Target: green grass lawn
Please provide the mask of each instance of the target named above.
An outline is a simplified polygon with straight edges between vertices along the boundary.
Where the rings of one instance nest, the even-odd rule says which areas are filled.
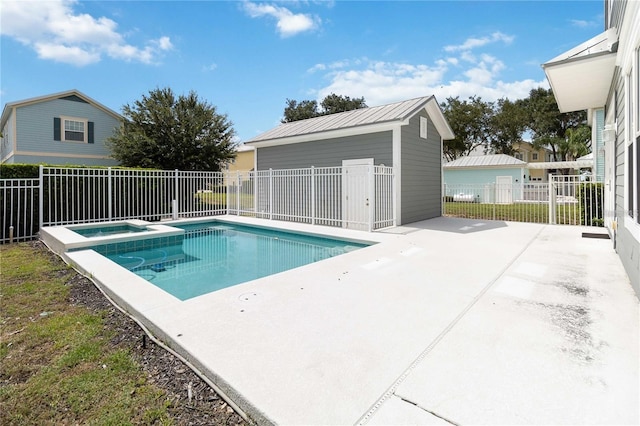
[[[549,208],[547,203],[507,204],[488,204],[456,202],[446,202],[444,205],[444,215],[455,217],[476,219],[491,220],[516,221],[538,223],[549,223]],[[556,224],[580,225],[582,212],[579,204],[571,205],[556,205]]]
[[[146,376],[127,350],[111,343],[114,333],[105,326],[105,312],[93,313],[86,308],[69,303],[69,281],[76,273],[58,259],[52,257],[28,244],[0,245],[0,263],[2,274],[0,292],[0,318],[2,339],[0,345],[0,425],[87,424],[121,425],[130,424],[171,424],[167,399],[161,390],[149,383]]]

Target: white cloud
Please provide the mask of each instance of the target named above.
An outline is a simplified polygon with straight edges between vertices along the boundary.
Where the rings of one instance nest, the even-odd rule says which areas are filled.
[[[360,59],[355,60],[350,60],[352,61],[346,60],[336,61],[332,63],[326,64],[321,64],[323,63],[316,64],[312,67],[307,70],[308,73],[313,73],[318,71],[333,70],[339,69],[347,67],[351,65],[357,65],[361,63]]]
[[[330,82],[313,93],[319,101],[331,93],[354,97],[364,96],[368,106],[380,105],[405,99],[433,94],[440,100],[457,96],[463,99],[473,96],[479,96],[488,101],[494,101],[501,98],[518,99],[526,98],[532,89],[539,87],[549,88],[546,80],[537,81],[530,79],[508,82],[501,79],[501,73],[507,68],[504,62],[495,55],[483,52],[481,48],[493,43],[510,44],[515,37],[499,32],[495,32],[489,36],[482,38],[470,38],[460,45],[448,46],[443,49],[450,54],[429,64],[413,64],[392,62],[372,61],[365,58],[339,61],[333,64],[342,64],[340,68],[327,64],[316,64],[310,71],[321,72]]]
[[[596,17],[596,18],[592,20],[576,19],[570,19],[569,21],[572,26],[580,28],[596,28],[600,26],[603,19],[602,15]]]
[[[548,88],[547,80],[536,81],[531,79],[509,82],[500,79],[500,74],[506,67],[503,61],[492,55],[479,53],[473,62],[461,61],[456,58],[437,59],[433,65],[372,61],[365,58],[351,61],[340,61],[335,63],[345,64],[343,68],[333,68],[328,64],[316,64],[312,69],[318,72],[325,72],[325,78],[329,80],[328,84],[311,94],[319,100],[332,93],[354,97],[364,97],[368,105],[374,106],[426,95],[434,94],[439,101],[456,96],[465,99],[471,96],[479,96],[488,101],[494,101],[501,98],[518,99],[526,98],[531,90],[538,87]]]
[[[510,44],[513,40],[515,36],[510,36],[505,34],[501,32],[494,32],[489,36],[478,38],[469,38],[459,45],[449,45],[444,47],[444,50],[448,52],[463,51],[467,51],[493,43],[502,42],[506,44]]]
[[[208,72],[210,72],[216,70],[218,66],[216,63],[211,63],[211,64],[203,66],[203,71]]]
[[[165,36],[147,42],[145,46],[135,46],[126,42],[124,36],[117,31],[118,23],[106,17],[95,18],[88,14],[79,13],[74,10],[78,0],[52,0],[50,1],[4,1],[2,5],[0,32],[3,36],[11,37],[34,50],[41,59],[49,60],[81,66],[99,62],[104,55],[116,59],[149,63],[157,61],[160,52],[171,50],[173,46],[169,37]]]
[[[266,16],[270,16],[277,19],[276,25],[278,33],[283,37],[288,37],[304,32],[313,30],[320,26],[321,20],[317,17],[311,16],[307,14],[295,14],[286,8],[267,4],[260,4],[249,2],[243,3],[244,9],[252,18],[256,18]]]

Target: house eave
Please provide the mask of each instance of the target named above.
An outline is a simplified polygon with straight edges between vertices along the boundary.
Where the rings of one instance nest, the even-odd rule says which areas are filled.
[[[560,112],[568,112],[598,108],[605,105],[615,70],[618,43],[616,29],[612,28],[562,54],[542,65],[557,102]]]
[[[529,163],[527,166],[530,169],[546,169],[544,170],[553,169],[574,169],[589,168],[593,168],[594,163],[593,159],[589,160],[580,160],[568,161],[546,162]]]

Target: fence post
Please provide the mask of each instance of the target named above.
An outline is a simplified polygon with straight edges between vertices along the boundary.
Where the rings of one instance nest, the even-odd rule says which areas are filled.
[[[172,201],[172,216],[175,221],[178,217],[179,213],[179,202],[178,200],[180,199],[179,194],[179,171],[178,169],[174,169],[174,198]]]
[[[549,178],[548,188],[549,206],[549,224],[556,224],[556,200],[554,180],[554,175],[550,173]]]
[[[237,174],[236,179],[236,215],[240,217],[240,200],[241,194],[240,187],[241,181],[240,174],[240,170],[235,173]]]
[[[311,165],[311,172],[310,170],[311,176],[311,225],[315,224],[315,167]]]
[[[226,210],[226,214],[229,215],[230,213],[230,187],[231,187],[230,183],[231,179],[230,173],[227,169],[224,173],[223,183],[224,182],[226,182],[225,200]]]
[[[43,225],[44,210],[44,189],[43,170],[44,166],[40,164],[39,169],[39,201],[38,205],[39,213],[38,220],[39,218],[39,224],[38,229],[41,229]]]
[[[444,216],[446,212],[446,204],[447,200],[446,196],[447,192],[447,185],[446,183],[442,183],[441,203],[441,215]]]
[[[497,198],[498,184],[496,183],[494,183],[492,184],[494,189],[493,192],[493,204],[492,202],[493,208],[492,219],[495,220],[496,220],[496,210]]]
[[[107,167],[107,196],[108,211],[107,213],[109,222],[110,221],[112,221],[113,208],[112,185],[112,171],[111,167]]]
[[[272,219],[273,213],[273,169],[270,168],[269,171],[269,219]]]
[[[367,167],[368,171],[369,191],[367,203],[368,213],[368,231],[372,232],[374,227],[375,209],[375,182],[374,165],[368,165]]]

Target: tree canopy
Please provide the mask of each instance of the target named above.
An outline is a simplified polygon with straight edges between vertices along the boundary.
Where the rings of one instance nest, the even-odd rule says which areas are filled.
[[[197,94],[192,91],[186,95],[175,96],[170,88],[157,88],[131,104],[124,105],[122,112],[124,122],[107,141],[113,155],[123,166],[167,169],[219,171],[224,164],[235,157],[233,141],[235,133],[231,123],[226,115],[217,113],[216,107],[198,98]]]
[[[586,116],[585,111],[566,113],[560,113],[552,91],[542,88],[532,89],[527,98],[514,101],[505,98],[492,102],[485,102],[479,97],[472,96],[467,100],[461,100],[457,97],[448,99],[440,105],[454,133],[455,139],[444,142],[444,154],[449,161],[468,154],[477,149],[481,149],[486,153],[514,155],[514,144],[523,140],[523,135],[529,131],[535,149],[546,148],[551,149],[555,161],[571,160],[591,151],[590,130],[585,126]]]
[[[568,130],[586,125],[586,111],[581,111],[566,113],[560,113],[554,96],[551,89],[538,88],[531,90],[528,98],[524,100],[524,104],[527,114],[528,129],[532,132],[532,141],[535,148],[547,147],[552,150],[553,156],[555,161],[560,161],[567,160],[566,153],[561,147],[562,144],[566,144],[567,134]],[[586,147],[590,150],[590,144]]]
[[[467,100],[460,101],[459,97],[449,97],[442,105],[443,112],[449,123],[456,138],[452,140],[445,141],[444,146],[444,154],[450,160],[467,155],[478,147],[484,147],[485,151],[489,149],[489,123],[492,112],[491,105],[485,102],[479,97],[471,97]]]
[[[286,123],[311,118],[319,116],[348,111],[367,107],[364,97],[358,98],[351,98],[348,96],[337,95],[332,93],[322,100],[319,106],[316,100],[305,100],[299,101],[288,99],[286,101],[286,106],[284,110],[284,117],[281,121]]]

